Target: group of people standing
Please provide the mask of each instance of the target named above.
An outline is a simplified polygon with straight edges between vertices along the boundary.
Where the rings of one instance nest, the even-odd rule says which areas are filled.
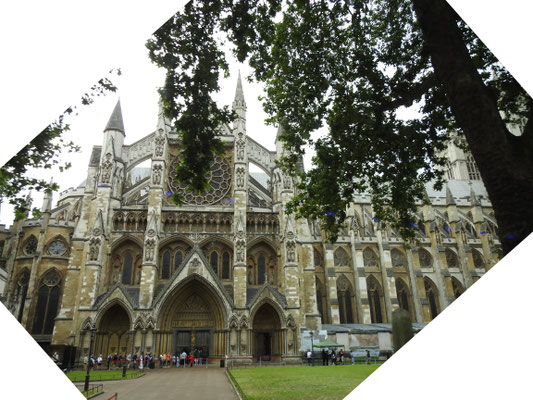
[[[341,349],[336,353],[334,349],[327,351],[324,348],[321,353],[322,357],[323,366],[332,365],[344,365],[344,359],[345,355],[343,349]]]
[[[171,356],[171,352],[165,353],[161,353],[158,357],[156,354],[148,353],[146,354],[142,353],[138,356],[137,354],[129,354],[125,357],[117,353],[113,355],[110,354],[106,357],[104,366],[104,359],[101,354],[97,357],[93,354],[84,356],[83,363],[84,371],[88,368],[102,369],[103,367],[109,370],[114,369],[120,369],[125,366],[129,369],[154,369],[159,361],[159,368],[168,367],[183,367],[188,366],[192,367],[195,365],[205,364],[206,359],[202,357],[202,348],[196,348],[188,353],[184,348],[181,353],[177,352]]]

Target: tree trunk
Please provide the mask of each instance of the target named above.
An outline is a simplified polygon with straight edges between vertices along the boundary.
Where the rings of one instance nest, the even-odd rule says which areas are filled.
[[[443,0],[412,0],[414,10],[422,30],[425,42],[431,56],[432,64],[438,79],[443,84],[450,106],[458,124],[465,136],[478,167],[492,204],[499,229],[499,235],[505,255],[533,231],[533,173],[532,150],[527,137],[515,137],[509,133],[500,116],[495,99],[490,96],[470,57],[459,31],[455,11]]]

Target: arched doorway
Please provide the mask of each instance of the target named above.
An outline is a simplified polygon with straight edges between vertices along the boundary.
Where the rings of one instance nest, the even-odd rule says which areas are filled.
[[[128,313],[121,304],[116,303],[107,309],[101,317],[97,327],[94,349],[94,354],[102,354],[104,357],[109,354],[114,355],[114,354],[121,355],[124,359],[131,351],[131,338],[130,332],[131,322]]]
[[[260,357],[264,361],[269,361],[271,356],[281,356],[283,353],[283,348],[284,338],[280,318],[278,313],[272,305],[268,303],[263,303],[256,312],[253,318],[253,344],[252,353],[254,357]]]
[[[224,310],[222,301],[217,293],[207,284],[195,278],[175,288],[161,308],[159,330],[156,334],[155,343],[155,350],[157,354],[170,352],[176,354],[184,350],[188,352],[196,348],[201,349],[202,357],[215,356],[221,356],[226,354],[227,333],[225,329],[226,316]]]

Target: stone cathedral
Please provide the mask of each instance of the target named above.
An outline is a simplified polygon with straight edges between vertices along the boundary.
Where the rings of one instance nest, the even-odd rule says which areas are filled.
[[[201,347],[204,355],[239,357],[240,362],[249,362],[258,356],[281,357],[285,362],[299,361],[310,332],[325,332],[347,346],[355,344],[385,348],[393,310],[400,307],[408,310],[415,327],[428,323],[495,264],[500,256],[494,214],[472,157],[452,143],[448,149],[448,181],[442,192],[426,187],[432,205],[420,206],[417,225],[418,245],[406,246],[394,230],[382,227],[373,217],[370,196],[362,193],[354,199],[345,228],[333,246],[325,241],[316,221],[298,220],[284,213],[283,205],[295,194],[292,180],[275,164],[283,149],[279,141],[272,152],[246,135],[246,100],[239,76],[233,107],[238,116],[232,126],[222,126],[219,132],[225,151],[212,162],[208,191],[197,196],[175,181],[173,171],[181,150],[178,137],[160,111],[156,131],[128,146],[119,102],[103,132],[102,145],[94,146],[84,182],[79,187],[62,192],[55,209],[49,196],[45,198],[40,217],[17,222],[9,229],[0,229],[1,267],[8,272],[2,299],[7,308],[45,349],[74,346],[78,358],[87,353],[91,344],[94,354],[162,353]],[[176,191],[184,195],[184,205],[177,207],[169,197]],[[138,167],[149,159],[150,168]]]

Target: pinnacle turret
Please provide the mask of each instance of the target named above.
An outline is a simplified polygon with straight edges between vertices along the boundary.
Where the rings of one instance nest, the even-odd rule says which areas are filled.
[[[446,185],[446,204],[447,206],[452,205],[456,205],[456,203],[450,189],[448,185]]]
[[[470,201],[472,206],[479,206],[481,205],[479,200],[474,191],[472,185],[471,181],[470,184]]]
[[[233,103],[233,110],[237,113],[239,117],[245,119],[246,115],[246,104],[244,96],[241,78],[240,71],[239,71],[235,96]]]
[[[120,100],[118,100],[104,131],[113,130],[118,131],[125,135],[125,131],[123,121],[120,103]]]

